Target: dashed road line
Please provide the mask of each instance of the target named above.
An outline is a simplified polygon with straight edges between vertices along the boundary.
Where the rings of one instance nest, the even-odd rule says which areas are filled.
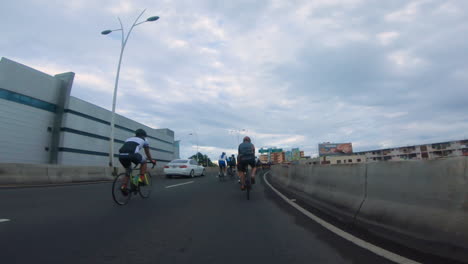
[[[195,181],[189,181],[191,182],[187,182],[173,185],[167,186],[164,188],[171,188],[179,186],[193,183]]]
[[[0,223],[3,222],[8,222],[12,220],[8,219],[0,219]]]
[[[338,228],[316,216],[294,202],[289,199],[270,184],[266,178],[266,174],[270,172],[266,172],[263,176],[265,183],[276,193],[289,204],[293,207],[325,228],[339,236],[351,242],[360,247],[368,250],[380,256],[396,263],[403,264],[419,264],[419,262],[406,258],[397,254],[384,249],[365,241],[350,234]]]

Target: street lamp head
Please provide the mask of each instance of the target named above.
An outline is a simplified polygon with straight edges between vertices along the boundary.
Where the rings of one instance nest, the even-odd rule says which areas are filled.
[[[147,18],[147,20],[145,21],[151,22],[155,21],[159,19],[159,16],[154,16]]]
[[[102,35],[106,35],[111,33],[113,31],[111,30],[105,30],[101,32]]]

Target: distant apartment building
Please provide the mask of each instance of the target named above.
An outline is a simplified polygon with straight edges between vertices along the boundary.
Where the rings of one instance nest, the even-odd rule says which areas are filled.
[[[396,161],[419,160],[443,158],[461,156],[468,156],[468,140],[460,140],[455,141],[418,145],[375,150],[356,152],[348,154],[334,155],[324,155],[312,159],[302,160],[300,164],[312,164],[316,165],[321,164],[353,164],[370,162],[389,161]]]
[[[365,163],[366,161],[366,156],[364,155],[355,155],[351,154],[353,155],[332,156],[325,156],[318,158],[314,160],[313,164],[346,164]]]
[[[270,163],[268,162],[275,164],[289,162],[293,161],[297,161],[305,158],[304,151],[302,151],[298,148],[293,148],[292,150],[288,151],[283,151],[283,149],[271,148],[267,149],[261,149],[260,153],[268,153],[266,154],[262,154],[258,157],[262,163]]]
[[[366,151],[353,153],[357,155],[364,155],[367,162],[388,161],[422,160],[425,159],[434,159],[447,157],[464,156],[468,156],[468,140],[464,140],[452,141],[448,142],[436,143],[419,145],[400,147],[377,150]]]
[[[271,162],[275,164],[282,163],[285,161],[286,161],[285,156],[285,152],[273,152],[275,153],[271,153]]]

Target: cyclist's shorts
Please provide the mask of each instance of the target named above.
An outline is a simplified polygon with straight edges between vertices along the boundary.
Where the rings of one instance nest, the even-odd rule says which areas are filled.
[[[138,153],[120,153],[119,156],[119,160],[121,164],[122,164],[124,168],[129,168],[131,167],[131,163],[134,163],[135,165],[140,164],[144,162],[142,155]]]
[[[223,168],[226,167],[226,162],[223,160],[219,160],[218,162],[219,166]]]
[[[250,159],[248,160],[243,160],[239,161],[238,168],[238,170],[242,172],[246,172],[247,166],[251,165],[251,168],[254,168],[255,166],[255,159]]]

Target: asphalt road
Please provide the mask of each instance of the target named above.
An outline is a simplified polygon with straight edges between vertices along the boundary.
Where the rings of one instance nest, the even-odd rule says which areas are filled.
[[[201,178],[189,179],[157,179],[151,196],[147,201],[135,196],[126,206],[117,206],[111,198],[111,183],[49,187],[0,189],[0,219],[10,219],[0,223],[0,263],[211,263],[391,263],[329,232],[288,205],[264,184],[260,182],[255,185],[249,202],[235,181],[219,182],[213,174]],[[167,188],[172,185],[191,181],[194,183]]]

